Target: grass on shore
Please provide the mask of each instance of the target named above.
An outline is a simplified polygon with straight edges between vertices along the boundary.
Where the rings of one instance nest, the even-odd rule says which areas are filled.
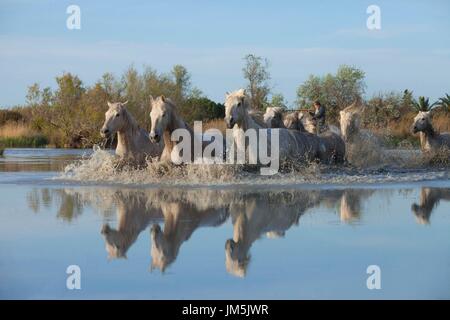
[[[2,154],[4,148],[25,147],[42,147],[48,144],[48,139],[44,136],[31,129],[29,126],[19,123],[11,123],[0,127],[0,154]]]
[[[224,135],[226,131],[226,125],[224,120],[222,119],[214,119],[203,123],[203,131],[205,131],[209,129],[217,129],[221,131]]]

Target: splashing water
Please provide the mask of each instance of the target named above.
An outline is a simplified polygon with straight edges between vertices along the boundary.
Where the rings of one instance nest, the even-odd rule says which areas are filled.
[[[126,167],[120,170],[117,169],[117,157],[102,149],[95,147],[92,155],[67,166],[62,174],[54,179],[92,184],[114,184],[158,186],[188,185],[193,186],[260,185],[327,184],[353,184],[396,183],[443,179],[450,179],[450,172],[447,165],[439,167],[430,167],[427,163],[428,159],[417,150],[383,150],[377,153],[376,160],[370,157],[374,152],[367,153],[359,152],[360,158],[351,165],[337,166],[327,166],[315,163],[306,164],[285,163],[281,164],[282,171],[272,176],[261,176],[256,168],[240,165],[218,164],[191,164],[179,166],[168,163],[153,161],[148,161],[147,167],[142,169],[135,169]],[[353,161],[357,153],[353,153]]]

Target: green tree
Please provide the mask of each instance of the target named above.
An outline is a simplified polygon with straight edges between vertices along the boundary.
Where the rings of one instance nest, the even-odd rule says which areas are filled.
[[[175,65],[172,70],[171,73],[173,77],[175,82],[174,91],[172,95],[172,98],[177,105],[182,105],[183,101],[188,97],[191,86],[191,77],[189,73],[185,67],[181,65]]]
[[[364,71],[355,67],[343,65],[338,68],[336,74],[327,74],[321,77],[320,76],[310,75],[308,79],[297,88],[297,106],[300,108],[305,108],[305,106],[311,106],[315,100],[319,100],[327,109],[327,116],[333,121],[337,121],[339,111],[346,107],[358,99],[362,99],[366,86],[364,81],[365,75]]]
[[[284,96],[280,93],[276,94],[273,94],[271,98],[270,105],[270,106],[275,107],[279,107],[285,109],[287,108],[287,103],[285,100]]]
[[[188,123],[193,124],[194,121],[204,121],[221,118],[225,117],[225,109],[224,105],[215,102],[205,97],[192,97],[185,100],[184,106],[181,110],[181,115]]]
[[[390,121],[394,120],[398,120],[403,115],[402,111],[404,100],[404,94],[403,97],[400,93],[391,91],[393,92],[379,93],[375,95],[366,102],[366,106],[363,119],[364,123],[368,126],[379,128],[387,126]],[[405,111],[405,112],[409,112],[410,109]]]
[[[434,108],[437,104],[436,102],[431,104],[430,105],[429,99],[428,97],[420,96],[417,101],[414,101],[413,105],[415,110],[418,112],[421,111],[429,111]]]
[[[131,112],[138,119],[143,119],[148,111],[148,106],[144,105],[144,83],[142,77],[137,70],[132,64],[125,72],[122,77],[122,86],[124,89],[124,100],[128,101],[127,107]]]
[[[438,105],[443,108],[444,108],[445,111],[450,112],[450,95],[448,94],[444,95],[446,96],[440,98],[438,101]]]
[[[258,56],[252,54],[248,54],[244,59],[245,61],[245,65],[243,69],[242,69],[244,77],[248,82],[247,89],[250,94],[251,101],[254,108],[262,110],[266,108],[268,96],[270,92],[270,87],[268,82],[270,79],[270,74],[268,70],[269,66],[268,60]]]
[[[413,92],[407,89],[405,89],[403,93],[401,104],[402,104],[401,108],[401,112],[404,113],[405,113],[413,109],[414,107],[414,101]]]

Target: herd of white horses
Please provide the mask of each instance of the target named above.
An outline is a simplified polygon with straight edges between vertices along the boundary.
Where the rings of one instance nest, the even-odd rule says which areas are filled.
[[[296,161],[300,162],[317,161],[324,163],[342,163],[347,159],[346,151],[351,146],[365,141],[369,139],[375,139],[373,134],[360,128],[360,121],[363,105],[358,101],[340,111],[340,128],[330,125],[322,133],[316,133],[316,125],[309,113],[295,111],[291,112],[286,112],[280,108],[269,107],[262,117],[254,111],[249,98],[243,88],[225,95],[225,116],[224,120],[228,129],[232,129],[234,139],[242,139],[239,133],[245,132],[249,129],[270,130],[277,129],[279,133],[279,159]],[[168,161],[177,141],[172,140],[172,133],[178,129],[187,129],[191,134],[192,144],[196,138],[204,149],[209,143],[194,133],[193,129],[180,117],[175,104],[170,99],[162,96],[156,98],[150,97],[150,107],[151,129],[150,133],[139,127],[138,123],[126,108],[126,103],[117,102],[113,103],[108,102],[109,108],[105,114],[105,121],[101,130],[101,135],[106,138],[111,137],[117,133],[117,145],[115,153],[125,163],[141,165],[145,165],[148,158],[157,159],[161,161]],[[420,111],[414,119],[412,126],[412,132],[420,134],[421,148],[423,152],[434,152],[444,148],[450,148],[450,133],[438,133],[432,126],[430,111],[426,112]]]

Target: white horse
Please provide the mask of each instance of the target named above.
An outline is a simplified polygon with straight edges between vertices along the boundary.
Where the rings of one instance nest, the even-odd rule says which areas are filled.
[[[245,150],[239,150],[247,154],[252,150],[245,144],[245,137],[244,133],[249,129],[262,130],[266,130],[268,142],[267,140],[268,153],[270,152],[272,143],[271,139],[270,130],[275,130],[268,128],[263,124],[254,119],[249,113],[251,109],[250,100],[247,96],[244,89],[241,89],[226,95],[225,104],[225,121],[229,129],[233,129],[233,135],[234,143],[238,149],[245,146]],[[311,161],[319,158],[319,154],[320,144],[317,137],[311,134],[283,128],[279,129],[279,161],[289,160],[300,161]],[[253,155],[254,159],[259,159],[257,155]]]
[[[426,112],[420,111],[414,119],[412,129],[413,133],[419,132],[420,136],[421,149],[425,152],[434,152],[438,151],[442,148],[446,148],[450,149],[450,133],[438,133],[433,127],[431,122],[431,118],[430,111]]]
[[[363,165],[365,166],[370,165],[378,165],[383,162],[387,152],[382,147],[382,142],[378,137],[368,130],[360,128],[362,108],[359,100],[340,111],[340,124],[341,134],[346,144],[347,160],[351,163],[358,166]]]
[[[162,150],[161,146],[158,144],[152,143],[148,137],[148,133],[143,129],[139,127],[136,121],[126,108],[125,106],[127,102],[123,103],[118,102],[114,103],[108,103],[109,108],[105,114],[105,121],[102,127],[101,132],[102,137],[108,138],[113,136],[117,132],[117,146],[115,152],[125,163],[141,166],[141,165],[145,165],[147,157],[156,157],[160,155]]]
[[[184,129],[188,131],[191,139],[190,143],[191,149],[190,161],[194,161],[196,158],[202,156],[199,154],[195,154],[195,150],[194,146],[198,143],[202,150],[210,143],[211,137],[204,138],[204,134],[199,136],[194,134],[194,130],[179,116],[176,105],[169,99],[164,96],[160,96],[155,99],[150,96],[151,106],[151,113],[150,111],[151,125],[150,138],[154,143],[159,142],[163,137],[164,143],[164,149],[161,156],[161,161],[171,161],[174,149],[178,148],[176,142],[171,140],[172,133],[178,129]],[[177,156],[180,152],[175,152]]]
[[[302,132],[305,132],[306,130],[300,118],[300,114],[298,111],[294,111],[285,115],[283,122],[284,126],[288,129],[298,130]]]
[[[301,131],[302,132],[306,131],[299,117],[299,112],[297,111],[291,112],[284,115],[284,109],[279,107],[267,107],[264,116],[264,121],[268,128],[283,128]]]
[[[306,115],[302,113],[296,112],[291,113],[286,116],[283,123],[282,116],[283,109],[279,108],[267,108],[266,112],[264,115],[264,119],[268,126],[272,128],[284,128],[297,130],[301,132],[308,132],[315,135],[316,131],[315,123],[309,114]],[[345,143],[341,137],[338,129],[336,127],[333,131],[329,130],[317,135],[316,139],[319,143],[319,150],[318,152],[320,160],[327,163],[332,161],[339,162],[343,162],[345,157]],[[302,117],[305,121],[305,123],[302,122]],[[327,128],[331,130],[331,126]]]
[[[316,124],[309,112],[305,112],[303,111],[298,113],[298,117],[302,124],[305,129],[305,131],[310,133],[313,134],[317,134],[317,129]]]

